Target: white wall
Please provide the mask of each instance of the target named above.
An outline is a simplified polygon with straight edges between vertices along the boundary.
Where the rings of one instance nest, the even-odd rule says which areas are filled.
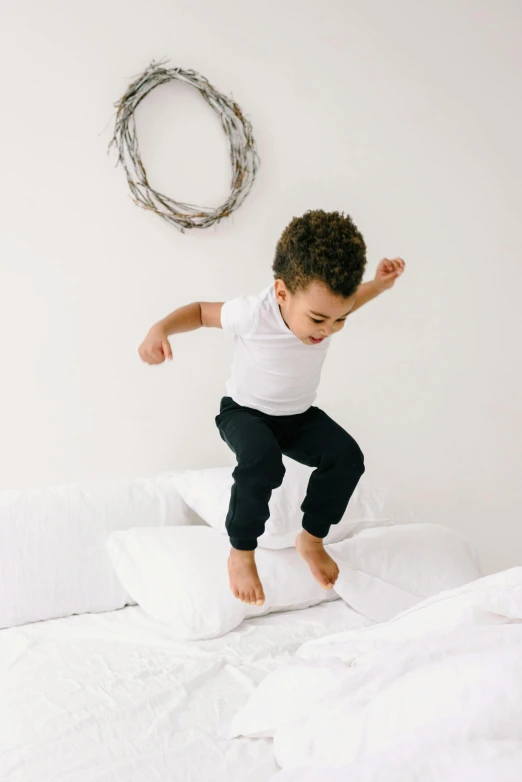
[[[136,350],[150,325],[176,307],[194,300],[220,300],[257,291],[270,281],[274,246],[288,220],[309,208],[338,209],[352,216],[368,243],[368,279],[382,256],[403,256],[408,271],[394,289],[357,312],[334,343],[326,365],[318,403],[341,422],[362,445],[369,473],[406,495],[422,520],[454,525],[476,540],[487,570],[520,564],[522,552],[520,298],[522,288],[520,220],[521,153],[520,46],[522,11],[517,0],[419,3],[412,0],[241,3],[237,0],[59,2],[55,0],[3,0],[0,21],[2,88],[0,230],[1,292],[0,487],[23,487],[85,479],[143,475],[172,468],[234,463],[213,425],[232,353],[232,343],[222,332],[203,330],[173,340],[175,362],[155,368],[141,363]],[[107,155],[115,103],[135,75],[166,55],[174,65],[199,70],[221,91],[234,97],[252,122],[262,163],[254,190],[233,217],[210,229],[183,234],[132,203],[123,173]],[[143,158],[152,182],[177,199],[214,205],[227,198],[230,175],[227,144],[217,117],[194,89],[174,83],[157,90],[139,107],[138,128]]]

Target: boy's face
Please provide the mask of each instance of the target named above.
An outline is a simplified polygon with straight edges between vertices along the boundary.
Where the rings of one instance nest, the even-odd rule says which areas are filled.
[[[283,319],[291,331],[303,342],[310,345],[319,344],[325,338],[340,331],[343,327],[346,318],[352,308],[355,301],[355,293],[348,298],[336,295],[323,284],[317,281],[311,282],[306,289],[299,290],[292,294],[281,279],[276,279],[275,284],[276,298],[280,308]]]

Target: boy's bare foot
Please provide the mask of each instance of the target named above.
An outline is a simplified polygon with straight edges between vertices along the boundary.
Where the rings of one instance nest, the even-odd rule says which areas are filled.
[[[338,566],[324,549],[323,540],[312,535],[303,529],[296,539],[296,546],[299,553],[308,565],[314,577],[323,589],[331,589],[336,581],[339,574]]]
[[[254,551],[242,551],[232,548],[228,560],[228,571],[231,590],[235,597],[248,604],[259,606],[263,605],[265,598],[262,586],[259,578],[254,556]]]

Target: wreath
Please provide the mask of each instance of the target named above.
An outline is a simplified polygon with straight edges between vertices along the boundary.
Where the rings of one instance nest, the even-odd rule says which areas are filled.
[[[228,216],[240,206],[251,189],[259,166],[259,157],[256,150],[250,122],[246,119],[237,103],[217,91],[205,77],[192,70],[163,67],[167,60],[157,63],[153,60],[148,68],[131,83],[122,98],[113,105],[117,108],[113,138],[109,145],[109,151],[114,145],[118,151],[117,165],[121,163],[125,171],[129,187],[133,195],[134,204],[154,212],[175,226],[184,234],[185,229],[206,228]],[[146,171],[141,159],[134,115],[137,106],[153,89],[174,79],[186,82],[198,89],[203,97],[220,116],[222,125],[229,141],[232,174],[231,191],[227,200],[218,208],[202,207],[177,201],[157,191],[150,185]]]

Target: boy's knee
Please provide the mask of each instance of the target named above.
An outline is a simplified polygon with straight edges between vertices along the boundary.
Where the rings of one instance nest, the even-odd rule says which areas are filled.
[[[352,469],[356,469],[361,475],[365,472],[364,455],[357,442],[350,437],[350,438],[343,441],[336,455],[336,461]]]
[[[270,483],[273,488],[281,485],[286,471],[282,458],[281,452],[277,449],[272,447],[268,447],[258,446],[249,453],[244,455],[241,461],[243,466],[255,471]]]

